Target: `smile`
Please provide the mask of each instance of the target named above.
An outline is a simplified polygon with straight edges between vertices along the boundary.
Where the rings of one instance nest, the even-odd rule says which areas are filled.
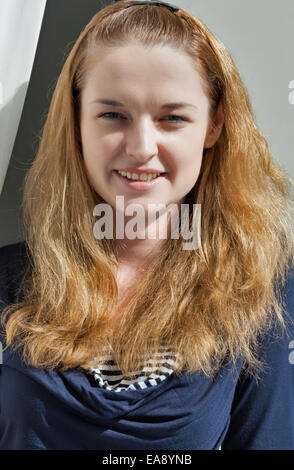
[[[139,175],[136,173],[132,173],[115,170],[113,170],[113,174],[119,179],[119,181],[123,183],[132,189],[142,191],[147,190],[153,188],[165,180],[167,180],[167,173],[153,174],[144,174]]]
[[[143,173],[141,174],[128,172],[117,170],[120,175],[125,177],[130,180],[149,181],[157,177],[162,173]]]

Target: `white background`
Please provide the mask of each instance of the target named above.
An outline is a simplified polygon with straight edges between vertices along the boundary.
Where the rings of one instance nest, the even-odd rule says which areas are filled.
[[[34,59],[41,26],[46,0],[0,0],[0,118],[0,194],[2,189],[19,123]]]

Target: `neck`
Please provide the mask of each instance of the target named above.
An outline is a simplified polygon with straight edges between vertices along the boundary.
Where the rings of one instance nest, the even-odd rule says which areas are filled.
[[[130,216],[125,218],[124,233],[124,239],[114,239],[114,245],[119,263],[133,267],[144,266],[150,264],[155,257],[159,255],[165,244],[170,232],[170,217],[162,214],[151,223],[138,224],[138,226],[132,226],[137,238],[132,239],[128,236],[130,233],[130,227],[127,223],[131,220]],[[114,224],[114,234],[116,234],[116,221]]]

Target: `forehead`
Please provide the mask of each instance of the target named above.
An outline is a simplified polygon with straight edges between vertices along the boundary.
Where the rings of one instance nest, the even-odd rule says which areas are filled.
[[[85,78],[82,94],[91,95],[99,90],[105,93],[110,92],[121,92],[128,91],[136,93],[140,90],[145,90],[146,93],[155,92],[167,94],[176,93],[181,99],[195,97],[199,98],[204,95],[202,79],[193,62],[191,57],[185,52],[166,45],[147,47],[137,44],[131,44],[118,47],[105,47],[99,46],[92,52]]]

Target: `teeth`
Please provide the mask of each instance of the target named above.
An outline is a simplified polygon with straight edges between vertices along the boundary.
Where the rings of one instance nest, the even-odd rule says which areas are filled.
[[[161,173],[147,174],[141,174],[133,173],[122,171],[118,171],[119,174],[132,180],[136,180],[149,181],[156,178]]]

